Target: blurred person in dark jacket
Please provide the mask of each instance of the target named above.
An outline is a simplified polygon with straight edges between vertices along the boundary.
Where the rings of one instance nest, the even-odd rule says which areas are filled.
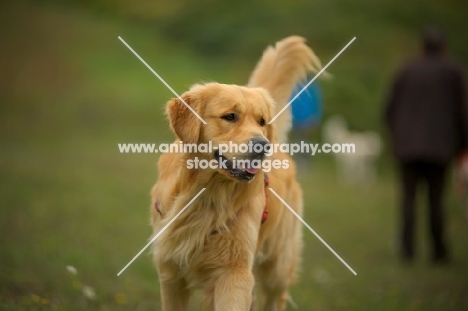
[[[444,234],[443,198],[447,169],[453,158],[468,146],[468,115],[465,80],[461,67],[446,55],[446,41],[444,33],[438,28],[427,28],[423,37],[423,51],[422,55],[406,63],[396,75],[385,109],[385,118],[390,131],[394,154],[400,167],[402,192],[401,203],[401,223],[400,240],[401,254],[404,260],[411,260],[414,256],[414,229],[415,215],[414,208],[416,190],[419,182],[423,181],[427,184],[429,200],[429,223],[433,249],[432,258],[435,263],[444,263],[448,261],[448,251]]]

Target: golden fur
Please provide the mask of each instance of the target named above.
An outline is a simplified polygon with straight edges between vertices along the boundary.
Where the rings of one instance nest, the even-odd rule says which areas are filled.
[[[252,307],[252,295],[255,279],[266,294],[264,310],[285,310],[288,295],[287,290],[294,280],[301,249],[301,236],[300,223],[273,194],[268,195],[268,218],[264,224],[260,224],[265,204],[264,183],[264,173],[260,169],[249,182],[237,180],[227,169],[188,169],[185,161],[196,158],[211,160],[215,155],[204,153],[166,153],[159,158],[159,178],[152,190],[152,203],[158,202],[159,212],[152,207],[152,223],[155,235],[203,188],[207,188],[164,232],[153,244],[154,261],[160,277],[162,307],[164,311],[187,311],[192,290],[199,289],[203,291],[203,310],[232,311],[246,311]],[[204,124],[178,99],[173,99],[167,103],[167,113],[171,128],[177,137],[176,143],[206,143],[211,140],[214,146],[231,141],[238,144],[246,143],[255,136],[265,139],[272,143],[285,142],[290,125],[291,113],[287,110],[271,125],[267,124],[286,104],[295,85],[306,76],[307,70],[316,71],[320,66],[319,60],[301,37],[289,37],[268,48],[253,73],[247,86],[227,85],[212,83],[194,86],[181,96],[208,124]],[[276,169],[268,173],[271,187],[298,213],[302,213],[302,199],[300,185],[296,182],[294,164],[288,155],[276,152],[269,159],[289,160],[289,169]],[[238,118],[235,122],[229,122],[221,117],[234,112]],[[224,153],[225,158],[243,157],[242,154]],[[267,122],[264,126],[259,121],[262,117]]]

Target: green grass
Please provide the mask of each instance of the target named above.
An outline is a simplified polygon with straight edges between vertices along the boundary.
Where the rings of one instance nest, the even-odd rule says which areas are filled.
[[[120,35],[180,93],[195,82],[215,80],[230,83],[245,83],[249,69],[244,58],[227,63],[194,55],[190,49],[180,49],[181,44],[165,41],[147,25],[89,12],[79,7],[68,8],[51,4],[5,3],[0,13],[0,28],[8,30],[0,54],[1,81],[0,94],[0,310],[160,310],[158,277],[146,252],[119,277],[115,275],[146,243],[151,231],[149,224],[149,191],[156,178],[156,155],[118,154],[117,142],[169,142],[173,139],[164,116],[164,104],[172,95],[116,38]],[[468,310],[468,272],[468,227],[459,203],[450,189],[447,203],[448,225],[454,260],[450,266],[435,268],[428,263],[424,206],[420,200],[418,241],[421,246],[418,261],[412,266],[399,265],[394,243],[396,195],[393,170],[388,161],[383,160],[377,184],[367,187],[344,185],[337,182],[331,157],[321,155],[314,159],[312,169],[300,176],[306,202],[305,219],[359,274],[354,276],[309,232],[304,231],[304,258],[299,281],[291,293],[300,310]],[[364,82],[366,73],[359,72],[349,85],[337,78],[336,83],[350,92],[335,96],[349,98],[349,105],[368,91]],[[353,66],[347,65],[344,57],[342,62],[334,65],[336,75],[353,76]],[[81,293],[84,285],[94,287],[97,299],[89,300]],[[378,124],[378,108],[366,107],[371,123]],[[68,264],[77,267],[78,273],[75,277],[65,269]],[[370,79],[375,76],[375,69],[362,69],[371,71]],[[331,51],[322,58],[329,59],[334,55]],[[337,47],[342,41],[334,38]],[[352,52],[351,59],[359,59]]]

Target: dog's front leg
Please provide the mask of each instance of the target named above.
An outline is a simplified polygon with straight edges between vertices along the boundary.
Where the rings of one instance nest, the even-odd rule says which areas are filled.
[[[235,269],[230,269],[223,271],[216,283],[214,294],[214,303],[216,311],[248,311],[250,308],[252,300],[252,293],[254,285],[254,278],[252,272],[248,269],[242,269],[239,268]]]
[[[162,311],[188,311],[189,303],[191,292],[187,287],[186,281],[180,277],[178,269],[176,266],[170,263],[163,264],[157,264],[159,275],[160,283],[160,287],[162,307]]]
[[[184,311],[188,310],[190,295],[191,294],[189,289],[187,289],[185,281],[178,279],[180,280],[173,280],[161,282],[160,283],[162,306],[162,311]]]

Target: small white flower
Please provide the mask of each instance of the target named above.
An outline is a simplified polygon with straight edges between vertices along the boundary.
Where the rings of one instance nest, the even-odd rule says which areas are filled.
[[[313,275],[316,282],[323,285],[326,285],[333,281],[329,274],[325,269],[321,267],[317,267],[314,271]]]
[[[84,296],[91,300],[94,300],[96,297],[96,293],[94,289],[90,286],[86,285],[84,285],[82,289],[82,292]]]
[[[74,267],[70,265],[67,265],[66,267],[67,271],[74,275],[78,274],[77,273],[77,269]]]

